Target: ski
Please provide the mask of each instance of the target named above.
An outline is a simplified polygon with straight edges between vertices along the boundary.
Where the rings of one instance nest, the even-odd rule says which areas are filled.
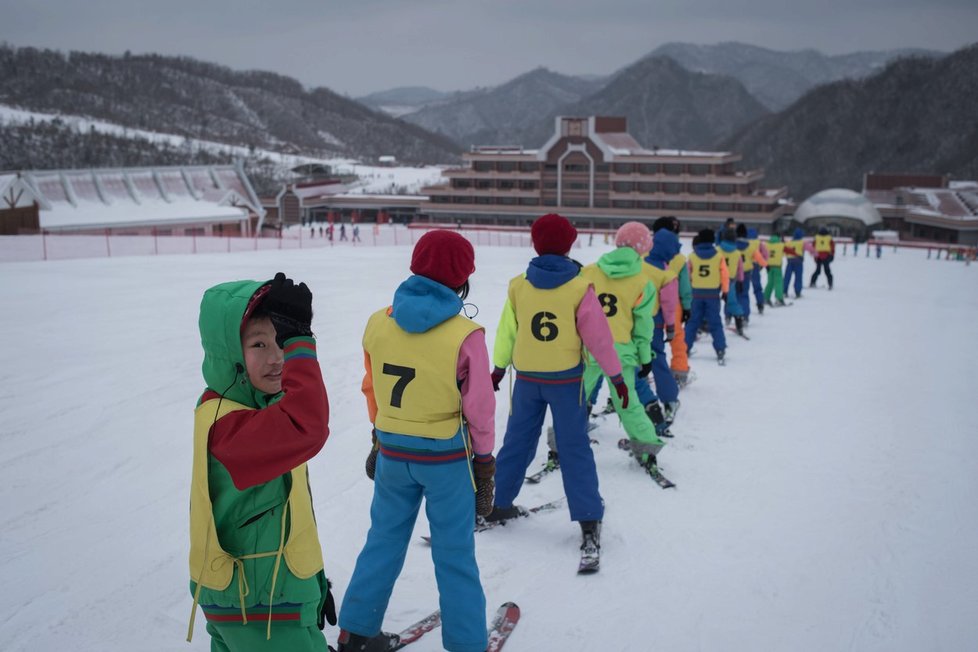
[[[643,465],[643,470],[663,489],[673,488],[677,485],[663,475],[656,465],[650,468]],[[618,441],[618,447],[627,452],[638,461],[640,462],[639,458],[635,456],[631,446],[631,440],[624,438]]]
[[[694,371],[685,372],[673,372],[674,379],[676,380],[677,384],[680,388],[684,388],[696,380],[697,377]]]
[[[481,532],[492,529],[500,525],[505,525],[508,521],[546,511],[552,511],[560,508],[567,499],[563,496],[555,500],[532,507],[527,509],[521,508],[521,514],[513,519],[507,519],[496,521],[487,521],[482,517],[478,515],[476,519],[475,532]],[[426,544],[431,544],[431,537],[427,535],[422,535],[422,539]]]
[[[549,459],[540,470],[525,478],[526,483],[537,484],[545,477],[550,474],[559,469],[559,461]]]
[[[577,573],[582,575],[595,573],[599,571],[600,557],[600,548],[596,545],[584,545],[581,550],[581,556],[578,568]]]
[[[392,650],[399,650],[416,641],[429,632],[439,627],[441,623],[441,615],[440,610],[435,610],[431,614],[411,625],[397,634],[398,640],[396,644],[388,649]]]
[[[744,339],[749,341],[751,338],[744,333],[742,332],[738,332],[735,328],[731,327],[727,327],[727,330],[743,338]]]
[[[488,631],[488,643],[487,652],[498,652],[502,650],[507,640],[518,623],[520,619],[520,608],[514,602],[506,602],[499,607]]]

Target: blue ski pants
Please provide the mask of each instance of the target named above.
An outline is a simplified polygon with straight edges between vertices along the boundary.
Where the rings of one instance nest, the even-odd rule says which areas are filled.
[[[737,289],[737,299],[744,316],[749,317],[751,312],[750,292],[752,280],[755,270],[744,270],[744,280],[739,286],[735,285]]]
[[[672,402],[678,400],[679,388],[669,366],[665,351],[665,326],[657,324],[653,331],[653,337],[651,341],[651,347],[653,352],[652,369],[652,374],[655,384],[655,393],[664,402]],[[640,398],[645,392],[637,388]],[[638,384],[642,384],[640,380]]]
[[[547,408],[551,411],[564,491],[568,501],[572,521],[602,520],[604,511],[598,485],[598,477],[587,431],[587,409],[583,399],[582,377],[555,379],[533,379],[517,372],[513,390],[511,410],[502,445],[496,458],[495,491],[494,505],[507,508],[512,505],[520,492],[527,470],[535,455]]]
[[[751,280],[755,299],[757,305],[762,306],[764,305],[764,289],[762,285],[761,276],[762,267],[758,264],[755,264]]]
[[[786,272],[784,277],[783,290],[786,295],[791,284],[792,278],[794,278],[794,289],[796,297],[800,297],[802,292],[803,280],[803,258],[799,257],[787,258]]]
[[[726,342],[723,323],[720,314],[720,297],[696,298],[695,293],[692,302],[690,324],[700,324],[705,318],[713,340],[713,346],[716,351],[726,350]],[[685,331],[687,348],[692,351],[698,329],[687,327]]]
[[[381,455],[377,458],[371,511],[371,525],[345,594],[339,616],[339,627],[364,636],[373,636],[380,632],[393,588],[402,568],[422,499],[431,530],[432,555],[442,617],[442,641],[444,649],[456,652],[483,652],[488,645],[486,623],[486,602],[476,561],[474,536],[475,504],[471,474],[467,458],[445,463],[406,462]]]

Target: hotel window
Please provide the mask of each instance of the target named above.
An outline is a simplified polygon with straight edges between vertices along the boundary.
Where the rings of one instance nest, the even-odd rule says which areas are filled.
[[[688,205],[688,209],[691,210],[701,211],[705,211],[709,210],[707,203],[703,202],[689,202]]]
[[[589,172],[590,168],[588,164],[565,164],[563,168],[565,172]]]
[[[658,164],[652,163],[643,163],[638,166],[640,174],[647,175],[653,175],[658,173],[659,169]]]
[[[556,189],[557,187],[557,182],[555,181],[544,181],[543,184],[543,188],[548,189]]]
[[[534,172],[539,171],[540,168],[538,163],[528,162],[519,162],[519,170],[522,172]]]
[[[729,184],[714,184],[713,189],[714,193],[720,195],[728,195],[732,193],[732,186]]]
[[[477,172],[490,172],[492,169],[492,163],[487,161],[474,161],[472,165],[473,170]]]
[[[557,165],[548,163],[544,167],[545,170],[550,171],[556,171],[557,169]]]
[[[603,181],[605,182],[595,182],[595,190],[601,191],[605,191],[609,190],[610,186],[609,182]]]
[[[571,190],[588,190],[589,186],[587,183],[574,182],[570,182],[565,185]]]
[[[636,203],[638,204],[638,208],[643,209],[650,210],[659,209],[659,202],[655,201],[640,201]]]
[[[483,190],[488,189],[492,189],[493,185],[492,180],[479,179],[475,181],[475,188]]]
[[[516,183],[511,180],[499,180],[498,186],[500,190],[511,190],[516,187]]]
[[[487,196],[475,196],[475,204],[488,204],[493,203],[492,198]]]
[[[498,203],[506,205],[515,205],[517,202],[515,197],[505,196],[498,199]]]
[[[662,202],[662,208],[666,210],[684,210],[684,202]]]
[[[632,164],[628,163],[615,163],[613,167],[614,173],[619,174],[628,174],[632,173]]]
[[[705,176],[710,174],[710,166],[705,164],[690,164],[689,167],[689,174],[699,176]]]
[[[683,192],[683,184],[677,183],[663,183],[662,188],[663,192],[670,194],[679,194]]]
[[[759,212],[761,207],[757,204],[740,204],[740,211],[745,212]]]
[[[720,202],[722,203],[714,203],[712,210],[719,212],[731,212],[735,210],[733,203]]]
[[[610,171],[610,165],[606,163],[600,163],[595,166],[596,172],[601,173],[606,173]]]
[[[472,197],[468,196],[454,196],[453,199],[453,203],[468,204],[473,203]]]
[[[613,192],[626,193],[632,192],[633,184],[629,182],[614,182],[612,185]]]
[[[501,161],[496,163],[496,169],[500,172],[511,172],[515,171],[517,166],[516,162],[508,161]]]
[[[588,199],[572,198],[566,198],[563,202],[563,206],[582,207],[588,207]]]
[[[680,175],[684,173],[684,164],[664,164],[663,169],[664,173],[668,175]]]
[[[599,208],[607,208],[611,205],[608,199],[594,199],[594,207]]]
[[[688,191],[690,194],[699,195],[706,194],[709,189],[709,185],[701,183],[692,183],[688,185]]]
[[[471,182],[467,179],[452,179],[451,187],[458,189],[467,189],[471,187]]]
[[[627,200],[613,200],[612,203],[612,208],[626,209],[630,209],[634,208],[634,202]]]
[[[529,197],[520,198],[519,202],[521,205],[534,206],[539,205],[539,200],[536,198]]]
[[[538,186],[536,181],[521,181],[519,186],[521,190],[530,190],[528,191],[536,190]]]
[[[651,182],[643,182],[638,184],[638,188],[639,192],[644,193],[654,193],[658,191],[658,184]]]

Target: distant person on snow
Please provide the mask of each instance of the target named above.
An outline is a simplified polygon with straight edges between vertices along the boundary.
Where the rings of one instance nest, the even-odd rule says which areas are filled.
[[[526,272],[512,279],[497,331],[493,354],[493,384],[497,391],[507,368],[512,362],[516,379],[503,444],[497,459],[495,507],[487,520],[506,520],[524,513],[514,502],[537,447],[547,407],[551,409],[564,489],[568,501],[571,520],[579,522],[582,532],[582,550],[598,548],[604,507],[598,488],[598,477],[587,432],[588,416],[586,403],[581,396],[583,346],[591,353],[611,383],[625,410],[628,406],[628,392],[607,319],[591,284],[580,275],[580,266],[568,257],[578,232],[565,217],[549,213],[535,220],[531,228],[531,239],[538,256],[530,261]]]
[[[718,361],[723,365],[725,357],[726,341],[723,323],[720,313],[720,298],[728,294],[729,286],[729,275],[724,256],[720,254],[714,244],[715,234],[711,229],[704,229],[699,232],[693,241],[693,252],[689,255],[688,264],[693,294],[690,323],[697,326],[686,328],[687,350],[692,353],[696,339],[699,324],[706,320]]]
[[[767,265],[767,280],[763,296],[764,302],[768,305],[785,306],[782,273],[782,265],[785,246],[779,235],[773,234],[770,238],[767,247],[768,252]],[[771,299],[772,291],[776,298],[776,304],[771,304]]]
[[[732,319],[735,323],[735,329],[738,334],[743,334],[744,320],[744,312],[737,295],[744,291],[744,267],[743,256],[736,243],[736,233],[734,229],[726,229],[721,235],[719,249],[725,260],[730,277],[730,281],[734,284],[724,296],[725,302],[724,319],[728,324]]]
[[[586,280],[591,282],[607,317],[629,396],[626,405],[615,393],[610,397],[626,433],[633,444],[631,449],[644,465],[655,467],[657,454],[664,445],[635,391],[636,372],[644,379],[652,369],[651,339],[654,326],[652,308],[657,293],[655,287],[643,270],[642,258],[652,248],[652,237],[647,227],[639,222],[628,222],[618,229],[615,236],[616,249],[601,256],[597,262],[583,268],[581,274]],[[589,394],[601,376],[602,372],[594,357],[589,354],[584,376],[585,394]],[[660,408],[657,413],[659,424],[665,423]]]
[[[340,228],[340,241],[347,241],[346,230],[345,224],[341,223]]]
[[[824,266],[824,268],[829,290],[833,289],[833,276],[829,265],[834,261],[835,244],[834,239],[829,233],[826,227],[820,227],[814,239],[814,245],[816,268],[810,280],[810,287],[815,287],[818,278]]]
[[[358,224],[354,224],[352,230],[352,242],[361,242],[359,234],[360,230]]]
[[[469,289],[468,278],[475,270],[473,246],[455,231],[433,230],[421,236],[414,248],[410,268],[414,274],[398,286],[391,306],[375,312],[369,319],[363,337],[366,376],[362,384],[375,439],[365,469],[374,482],[370,529],[354,570],[340,612],[339,652],[387,650],[397,635],[379,633],[395,582],[402,568],[423,498],[431,532],[432,553],[441,611],[443,648],[457,652],[481,652],[487,648],[486,605],[475,554],[474,525],[477,515],[491,512],[493,494],[495,401],[483,328],[459,313]]]
[[[801,228],[795,228],[791,239],[785,243],[785,254],[787,258],[786,270],[783,285],[783,290],[786,297],[794,277],[794,289],[796,298],[801,298],[802,294],[803,280],[803,268],[805,248],[804,233]]]
[[[195,411],[193,467],[190,500],[190,588],[195,601],[187,641],[191,638],[198,603],[205,615],[213,649],[230,652],[274,649],[307,652],[326,652],[327,646],[322,630],[325,622],[336,623],[330,585],[323,572],[323,559],[314,516],[306,463],[320,451],[328,436],[329,406],[311,328],[313,295],[304,283],[297,284],[279,272],[272,281],[232,281],[206,290],[200,306],[199,326],[204,353],[203,375],[206,386]]]

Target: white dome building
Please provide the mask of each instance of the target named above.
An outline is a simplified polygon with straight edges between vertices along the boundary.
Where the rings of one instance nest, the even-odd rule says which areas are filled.
[[[860,193],[848,189],[834,188],[816,193],[800,204],[796,210],[793,219],[806,227],[810,231],[823,226],[836,235],[852,236],[861,238],[867,236],[871,228],[882,223],[882,217],[871,201]]]

